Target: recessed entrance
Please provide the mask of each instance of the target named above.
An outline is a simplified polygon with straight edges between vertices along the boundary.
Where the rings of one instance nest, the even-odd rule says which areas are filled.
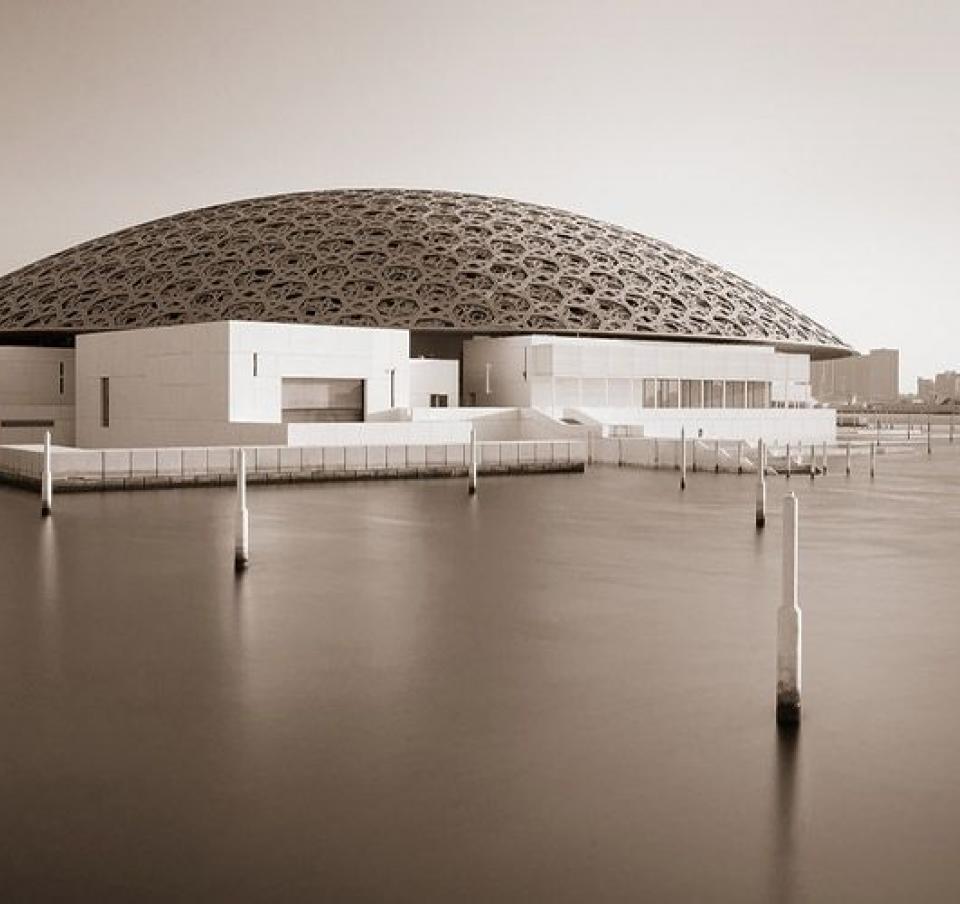
[[[364,420],[364,379],[300,378],[281,378],[281,397],[282,419],[283,423],[359,422]]]

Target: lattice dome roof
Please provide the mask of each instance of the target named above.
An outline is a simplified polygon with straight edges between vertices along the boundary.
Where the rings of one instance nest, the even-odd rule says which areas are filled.
[[[136,226],[90,241],[0,277],[0,333],[75,332],[233,319],[385,327],[477,333],[571,333],[659,338],[686,338],[766,342],[827,357],[851,351],[838,337],[786,303],[724,269],[658,240],[575,214],[499,198],[418,190],[340,190],[266,197],[197,210]]]

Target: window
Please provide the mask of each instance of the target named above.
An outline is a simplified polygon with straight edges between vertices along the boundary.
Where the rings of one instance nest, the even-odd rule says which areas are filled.
[[[702,408],[702,393],[703,383],[699,380],[681,380],[681,407],[686,408]]]
[[[679,381],[675,379],[661,379],[657,381],[657,394],[658,392],[657,405],[658,408],[675,408],[679,407]]]
[[[62,360],[59,364],[59,394],[63,395],[65,391],[65,366]]]
[[[643,379],[643,386],[642,403],[644,408],[655,408],[657,403],[656,394],[656,381],[653,379]]]
[[[108,377],[100,377],[100,411],[101,427],[106,428],[110,426],[110,385]]]
[[[747,384],[747,405],[751,408],[765,408],[770,407],[770,386],[769,382],[752,381]]]
[[[727,408],[742,408],[746,407],[746,399],[745,388],[746,384],[742,381],[726,381],[725,402]]]
[[[717,380],[708,380],[704,382],[704,397],[703,408],[719,408],[723,407],[723,381]]]
[[[448,394],[430,394],[430,408],[444,408],[448,407]]]

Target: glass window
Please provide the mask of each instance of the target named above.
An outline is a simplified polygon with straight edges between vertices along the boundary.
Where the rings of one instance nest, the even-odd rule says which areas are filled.
[[[681,380],[681,407],[686,408],[702,408],[702,392],[703,382],[699,380]]]
[[[675,408],[679,407],[679,380],[675,379],[662,379],[657,381],[658,395],[658,408]]]
[[[730,408],[744,408],[746,404],[745,382],[741,381],[727,381],[725,385],[725,407]]]
[[[704,398],[703,407],[708,408],[719,408],[723,407],[723,382],[719,380],[708,380],[704,382]]]
[[[655,408],[657,403],[656,394],[656,381],[653,379],[643,379],[643,396],[642,403],[644,408]]]
[[[748,407],[753,408],[765,408],[770,407],[770,384],[766,382],[752,381],[748,383]]]
[[[448,394],[430,394],[430,408],[444,408],[448,407]]]

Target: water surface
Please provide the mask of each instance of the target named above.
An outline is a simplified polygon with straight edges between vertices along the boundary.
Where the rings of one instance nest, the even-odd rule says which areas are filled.
[[[960,899],[960,777],[960,658],[960,450],[933,456],[883,459],[876,482],[862,473],[790,480],[801,504],[801,602],[804,614],[804,723],[799,736],[778,736],[773,719],[775,613],[780,591],[780,507],[786,481],[770,480],[770,526],[759,535],[753,525],[753,478],[693,474],[683,495],[673,473],[595,468],[582,475],[485,478],[473,501],[459,479],[250,488],[253,567],[238,581],[232,571],[233,493],[221,488],[57,496],[54,519],[42,523],[35,495],[0,487],[0,896],[4,900],[388,901],[515,900],[574,901],[950,901]]]

